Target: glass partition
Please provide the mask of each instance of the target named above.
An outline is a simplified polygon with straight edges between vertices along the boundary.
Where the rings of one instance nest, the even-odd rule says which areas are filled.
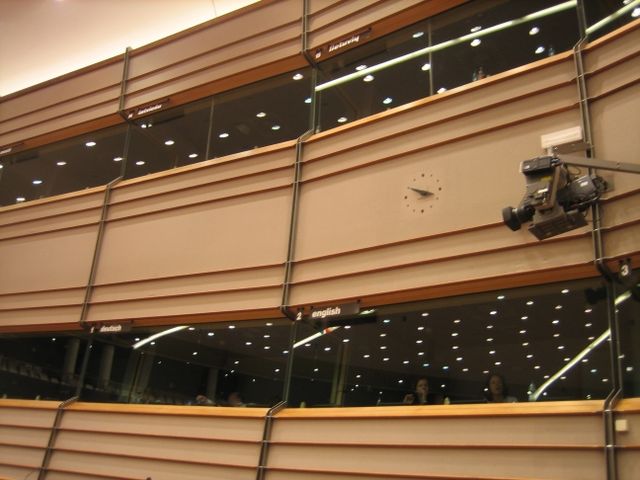
[[[640,397],[640,351],[638,347],[640,343],[640,270],[636,270],[630,277],[631,284],[626,286],[622,285],[616,285],[616,308],[619,332],[619,356],[623,385],[623,393],[625,397]]]
[[[210,157],[215,158],[297,138],[310,128],[312,75],[310,67],[268,79],[214,96],[213,119],[210,141]]]
[[[301,324],[297,333],[290,406],[332,406],[472,403],[495,401],[536,401],[605,398],[611,389],[610,346],[606,302],[589,303],[589,292],[600,287],[600,280],[594,279],[465,296],[413,304],[383,307],[337,324]]]
[[[56,333],[42,335],[4,334],[0,336],[0,397],[5,398],[12,398],[46,400],[65,400],[75,395],[81,371],[81,366],[86,350],[86,340],[76,335]]]
[[[153,115],[135,120],[132,125],[130,144],[125,178],[132,178],[197,162],[207,159],[207,140],[209,129],[212,104],[211,99],[207,99],[157,113]]]
[[[287,320],[266,320],[193,326],[180,326],[146,329],[135,329],[131,332],[116,334],[95,334],[81,398],[88,401],[233,406],[271,406],[282,399],[291,323]]]
[[[121,174],[126,132],[127,126],[119,125],[35,149],[8,154],[0,157],[0,205],[9,205],[107,184]]]
[[[476,0],[332,58],[320,64],[320,80],[316,90],[319,96],[319,118],[317,128],[323,130],[437,93],[445,91],[540,59],[572,48],[580,38],[578,26],[577,1],[520,1],[498,2],[487,0]]]
[[[586,33],[590,41],[611,32],[620,27],[640,17],[640,0],[583,0],[586,20]]]

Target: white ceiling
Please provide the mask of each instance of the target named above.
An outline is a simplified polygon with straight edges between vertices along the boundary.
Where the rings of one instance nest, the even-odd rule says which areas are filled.
[[[250,4],[259,0],[0,0],[0,97],[122,53],[128,46],[136,48]]]

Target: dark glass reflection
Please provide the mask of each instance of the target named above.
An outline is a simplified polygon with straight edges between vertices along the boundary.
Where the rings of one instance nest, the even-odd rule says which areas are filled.
[[[105,334],[95,335],[82,396],[83,400],[111,402],[235,406],[270,406],[281,401],[291,324],[288,320],[270,321],[266,320],[196,326],[168,327],[149,329],[139,329],[123,334]],[[135,349],[137,343],[160,333],[160,337]]]
[[[213,123],[210,145],[210,157],[214,158],[294,139],[309,129],[311,105],[311,69],[307,68],[285,74],[214,96]]]
[[[429,385],[428,403],[474,403],[487,401],[487,378],[494,373],[501,375],[512,399],[520,402],[531,401],[605,398],[611,388],[611,381],[607,311],[604,300],[591,305],[587,300],[586,289],[600,287],[600,280],[594,279],[431,301],[422,303],[381,308],[366,315],[361,315],[351,325],[344,325],[328,333],[311,338],[327,325],[300,325],[297,337],[299,345],[294,352],[294,366],[290,404],[294,406],[312,406],[395,405],[407,403],[419,379],[427,377]]]
[[[319,118],[318,129],[322,130],[363,117],[508,70],[572,48],[579,39],[577,11],[574,4],[554,0],[497,2],[486,0],[476,0],[328,60],[320,64]],[[323,83],[341,78],[364,68],[384,64],[389,65],[366,76],[346,81],[327,88],[322,87]],[[524,18],[531,14],[536,15],[533,21]]]
[[[640,4],[632,0],[583,0],[589,40],[593,40],[599,37],[611,32],[632,21],[640,17]]]
[[[82,362],[86,349],[86,340],[67,334],[52,333],[41,335],[22,335],[3,334],[0,338],[0,397],[5,398],[38,399],[45,400],[66,400],[75,395],[80,375]]]
[[[106,184],[120,176],[124,154],[126,126],[121,125],[86,134],[39,148],[7,155],[0,158],[2,176],[0,178],[0,205],[8,205],[70,192]]]
[[[623,382],[623,393],[625,397],[640,397],[640,351],[637,347],[640,343],[640,270],[636,270],[632,278],[636,284],[636,288],[632,289],[623,285],[616,285],[616,308],[620,340],[619,363],[621,369]]]
[[[202,161],[207,159],[207,140],[209,129],[211,110],[211,98],[163,111],[153,115],[135,120],[133,124],[125,178],[132,178]]]

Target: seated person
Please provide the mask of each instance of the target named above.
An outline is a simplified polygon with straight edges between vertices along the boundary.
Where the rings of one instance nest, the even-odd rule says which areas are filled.
[[[495,373],[489,375],[486,382],[485,389],[485,397],[488,403],[513,403],[518,401],[517,398],[508,395],[508,389],[503,376]]]
[[[415,385],[414,392],[405,395],[403,401],[404,404],[413,405],[420,405],[442,403],[429,394],[429,383],[427,377],[422,377],[417,380]]]

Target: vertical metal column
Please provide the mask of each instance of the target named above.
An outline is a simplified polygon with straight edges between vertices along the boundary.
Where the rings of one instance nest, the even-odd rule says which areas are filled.
[[[263,436],[261,444],[261,449],[257,469],[256,480],[263,480],[267,465],[267,459],[272,427],[273,425],[273,416],[275,415],[287,405],[286,401],[281,401],[270,409],[265,416],[265,423],[263,432]]]
[[[603,422],[605,438],[605,445],[604,449],[607,480],[617,480],[616,443],[614,409],[621,395],[621,377],[619,365],[619,332],[617,326],[617,317],[615,305],[615,288],[613,276],[606,263],[604,243],[602,235],[602,212],[599,204],[595,203],[591,208],[593,221],[592,236],[595,265],[601,273],[607,284],[607,310],[609,327],[611,332],[610,341],[610,359],[613,379],[611,391],[605,400],[603,410]],[[586,18],[584,4],[582,0],[578,2],[577,10],[581,39],[575,46],[573,51],[579,100],[579,104],[584,141],[588,146],[587,157],[594,157],[594,152],[588,91],[583,60],[583,47],[586,40]],[[589,168],[589,173],[594,174],[593,169]]]
[[[53,452],[54,446],[64,409],[69,405],[77,401],[77,397],[73,397],[61,403],[58,407],[50,435],[49,439],[38,475],[38,480],[44,480],[46,475],[49,463]]]

